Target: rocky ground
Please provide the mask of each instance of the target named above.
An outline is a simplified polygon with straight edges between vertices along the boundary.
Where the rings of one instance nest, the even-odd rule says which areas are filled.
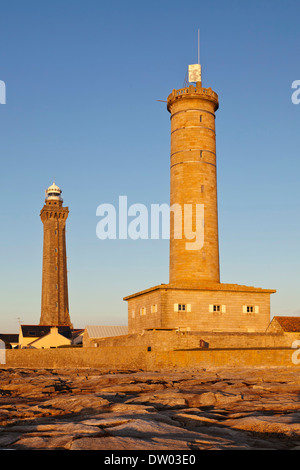
[[[110,371],[91,369],[0,369],[0,449],[33,450],[49,449],[84,450],[158,450],[247,449],[300,449],[300,379],[298,367],[281,369],[209,369],[205,370],[148,372],[138,371]]]

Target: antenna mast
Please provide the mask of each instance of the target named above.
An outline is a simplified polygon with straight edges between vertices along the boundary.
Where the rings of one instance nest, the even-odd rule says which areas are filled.
[[[200,29],[198,29],[198,63],[200,66]]]
[[[200,55],[200,29],[198,29],[198,63],[196,64],[192,64],[188,66],[188,82],[191,83],[200,83],[201,85],[201,74]]]

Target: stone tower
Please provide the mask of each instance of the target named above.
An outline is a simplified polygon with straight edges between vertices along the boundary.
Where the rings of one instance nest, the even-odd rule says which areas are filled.
[[[167,99],[167,108],[171,115],[170,182],[170,242],[169,265],[169,283],[157,285],[124,297],[128,304],[128,330],[130,334],[151,330],[175,330],[179,332],[265,332],[270,322],[270,296],[277,290],[243,285],[236,283],[221,283],[220,278],[219,257],[216,155],[215,113],[218,108],[218,95],[210,88],[202,87],[200,63],[189,66],[189,83],[185,88],[173,89]]]
[[[63,207],[63,201],[61,197],[61,190],[54,182],[46,191],[45,204],[40,213],[44,228],[43,251],[42,293],[40,325],[46,325],[57,326],[62,325],[71,326],[69,313],[68,296],[67,266],[66,247],[65,226],[69,211],[67,207]]]
[[[218,108],[218,95],[209,88],[202,88],[201,82],[197,81],[196,85],[173,91],[167,99],[167,108],[171,115],[170,196],[170,205],[179,204],[182,210],[182,217],[181,238],[174,237],[174,225],[171,211],[170,253],[169,278],[170,284],[189,285],[203,281],[220,282],[219,266],[218,225],[215,126],[215,112]],[[184,236],[189,223],[193,232],[198,231],[199,239],[192,242]],[[201,211],[197,220],[196,208]],[[189,205],[190,212],[186,212]]]

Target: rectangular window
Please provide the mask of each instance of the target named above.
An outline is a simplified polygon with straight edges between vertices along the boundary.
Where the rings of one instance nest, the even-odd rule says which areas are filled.
[[[151,304],[151,313],[156,313],[157,311],[157,304],[153,304],[152,306]]]
[[[200,122],[202,122],[202,115],[200,115]]]
[[[147,308],[144,307],[140,308],[140,316],[146,315],[146,309]]]
[[[209,305],[209,312],[226,312],[226,306],[224,305],[217,305],[213,304],[215,305]]]
[[[243,313],[259,313],[259,306],[255,306],[245,305],[243,307]]]
[[[132,317],[134,320],[135,316],[135,310],[132,310]]]
[[[174,304],[174,312],[191,312],[191,304]]]

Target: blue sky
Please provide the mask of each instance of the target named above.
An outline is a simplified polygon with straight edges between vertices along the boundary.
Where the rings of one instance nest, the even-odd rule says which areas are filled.
[[[173,88],[182,88],[188,64],[197,62],[197,29],[201,30],[201,61],[204,86],[213,88],[219,95],[220,105],[216,120],[221,281],[278,289],[272,297],[272,314],[300,314],[299,196],[299,145],[300,105],[291,104],[292,82],[300,78],[299,61],[300,54],[299,1],[200,1],[154,0],[150,2],[85,0],[12,0],[0,2],[1,23],[0,76],[7,86],[6,105],[0,105],[0,148],[2,189],[0,247],[0,332],[18,332],[18,317],[25,324],[37,324],[40,317],[42,254],[42,224],[38,214],[44,203],[44,191],[54,180],[63,190],[64,203],[71,209],[67,225],[70,312],[75,328],[90,324],[127,324],[127,306],[122,297],[168,280],[168,240],[99,240],[96,236],[96,207],[103,203],[117,204],[119,195],[127,195],[129,204],[169,203],[169,178],[170,122],[164,101]]]

